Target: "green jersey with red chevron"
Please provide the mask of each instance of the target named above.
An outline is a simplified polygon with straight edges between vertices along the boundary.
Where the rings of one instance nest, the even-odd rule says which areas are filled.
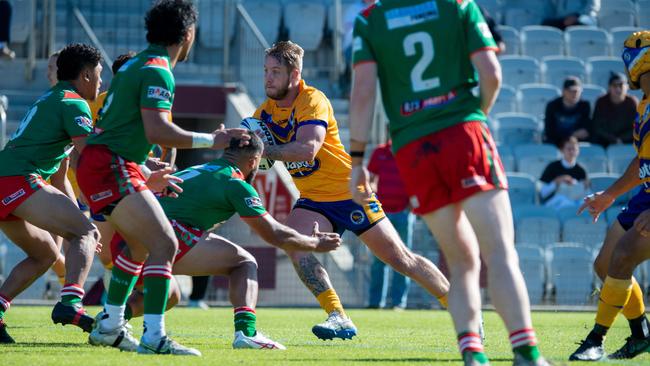
[[[233,164],[223,159],[217,159],[205,164],[194,166],[174,174],[185,181],[180,185],[183,190],[177,198],[161,197],[160,202],[168,218],[176,220],[184,224],[203,230],[208,230],[225,221],[237,213],[242,217],[258,217],[266,214],[266,210],[256,190],[247,182],[239,169]]]
[[[58,170],[60,163],[71,151],[70,143],[72,138],[86,136],[92,131],[92,119],[90,109],[86,100],[81,97],[69,82],[59,82],[38,99],[29,109],[27,113],[5,147],[0,153],[0,176],[22,176],[32,174],[37,174],[46,179]]]
[[[101,114],[95,127],[95,134],[88,139],[88,144],[106,145],[111,151],[131,161],[141,164],[147,159],[149,153],[153,146],[146,138],[140,110],[155,110],[171,112],[174,94],[175,82],[168,53],[164,47],[156,45],[150,45],[147,49],[138,54],[122,66],[113,78],[104,103]]]
[[[471,55],[480,50],[497,48],[488,27],[477,5],[471,0],[382,0],[362,11],[355,20],[353,35],[353,63],[373,62],[377,64],[384,107],[389,118],[394,151],[412,141],[455,124],[467,121],[485,121],[486,117],[480,109],[480,98],[472,93],[472,88],[476,86],[478,78],[470,59]]]

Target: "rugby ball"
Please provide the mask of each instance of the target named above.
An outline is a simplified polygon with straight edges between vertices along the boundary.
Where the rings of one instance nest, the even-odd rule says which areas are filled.
[[[261,138],[265,146],[274,145],[276,144],[275,140],[270,130],[263,121],[255,118],[249,117],[250,118],[245,118],[241,121],[240,126],[247,129],[251,131]],[[259,168],[261,170],[266,170],[271,169],[275,162],[276,161],[262,157],[260,161]]]

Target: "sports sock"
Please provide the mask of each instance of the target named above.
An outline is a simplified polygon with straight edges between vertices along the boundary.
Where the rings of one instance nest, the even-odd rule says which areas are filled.
[[[638,318],[645,313],[645,305],[643,299],[643,294],[639,284],[633,276],[632,281],[632,287],[630,297],[628,301],[624,306],[622,310],[623,315],[629,320]]]
[[[106,303],[104,306],[104,313],[109,316],[103,317],[100,321],[101,330],[102,329],[106,331],[114,329],[118,327],[124,323],[125,317],[125,305],[113,305]]]
[[[480,364],[488,364],[488,359],[484,352],[484,349],[481,340],[480,335],[476,333],[468,332],[463,332],[458,335],[458,342],[459,348],[461,355],[465,358],[466,353],[470,353],[472,358]]]
[[[4,318],[4,313],[8,311],[10,307],[11,297],[10,299],[7,295],[0,294],[0,319]]]
[[[322,309],[324,309],[327,314],[329,314],[334,311],[336,311],[341,315],[345,317],[346,315],[340,300],[336,292],[333,288],[331,288],[324,291],[317,296],[317,299]]]
[[[598,305],[598,309],[596,317],[596,323],[606,328],[610,328],[619,312],[620,312],[629,299],[632,291],[633,284],[631,279],[617,279],[607,276],[605,280],[601,291]]]
[[[135,262],[119,253],[115,261],[115,264],[113,268],[106,301],[106,304],[121,306],[125,304],[128,297],[132,292],[143,265],[143,263]]]
[[[61,286],[64,286],[65,284],[65,276],[57,276],[58,281]]]
[[[63,286],[61,290],[61,303],[65,305],[71,306],[81,302],[83,297],[85,293],[82,287],[77,284],[72,283],[68,283]]]
[[[644,339],[650,337],[650,323],[645,315],[643,315],[635,319],[628,320],[631,333],[633,338],[640,339]]]
[[[146,264],[143,269],[144,289],[144,327],[143,340],[148,343],[152,343],[166,335],[164,320],[164,312],[166,308],[170,283],[172,277],[171,266],[167,265],[154,265]]]
[[[251,337],[256,334],[256,314],[253,308],[242,306],[244,307],[240,307],[234,308],[234,321],[235,331],[242,331],[245,336]]]
[[[587,337],[587,339],[598,344],[602,344],[607,333],[609,328],[603,326],[598,324],[595,324],[593,329],[590,332]]]
[[[127,321],[133,318],[133,312],[131,306],[127,303],[126,305],[125,303],[124,316],[125,320],[127,320]]]
[[[536,335],[534,330],[530,328],[525,328],[520,330],[512,332],[509,337],[514,352],[519,354],[529,361],[533,361],[537,360],[540,356],[539,350],[537,346],[537,340]]]
[[[447,294],[444,295],[438,298],[438,300],[443,307],[443,308],[447,309],[448,307],[448,298]]]

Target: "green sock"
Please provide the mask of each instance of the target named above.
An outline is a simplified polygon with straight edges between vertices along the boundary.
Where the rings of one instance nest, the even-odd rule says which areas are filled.
[[[478,363],[481,364],[488,364],[489,360],[484,352],[471,351],[467,351],[463,353],[463,358],[465,361],[467,357],[470,357]]]
[[[4,317],[5,311],[0,305],[0,319],[2,319]]]
[[[239,307],[234,309],[235,314],[234,319],[235,331],[242,331],[245,336],[251,337],[256,334],[256,315],[254,309],[247,307]]]
[[[539,348],[535,345],[524,345],[526,346],[521,346],[513,349],[513,352],[522,355],[525,359],[529,361],[533,361],[537,360],[540,356]]]
[[[112,270],[112,274],[106,301],[107,304],[121,306],[125,304],[135,285],[138,277],[124,271],[117,266],[114,266]]]
[[[144,314],[163,314],[166,308],[170,283],[170,278],[157,276],[144,276]]]
[[[126,304],[125,307],[124,316],[125,320],[129,320],[132,319],[133,315],[132,309],[130,305],[128,304]]]
[[[74,295],[63,295],[61,299],[61,303],[68,306],[72,306],[77,303],[81,302],[83,300],[79,297]]]

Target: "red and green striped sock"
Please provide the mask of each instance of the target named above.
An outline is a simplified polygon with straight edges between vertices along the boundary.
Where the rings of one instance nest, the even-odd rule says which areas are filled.
[[[234,308],[234,319],[235,331],[242,331],[245,336],[251,337],[256,334],[256,314],[254,309],[249,307],[244,306]]]
[[[145,331],[142,339],[149,343],[153,342],[166,335],[163,315],[167,304],[170,281],[172,277],[171,265],[145,265],[143,270],[144,288],[144,323]]]
[[[72,283],[68,283],[63,286],[61,290],[61,303],[65,305],[70,306],[81,302],[83,297],[85,293],[83,289],[80,285]]]
[[[135,262],[120,253],[116,259],[112,270],[112,274],[107,297],[106,303],[110,305],[124,306],[135,285],[142,268],[143,263]]]
[[[11,298],[5,295],[1,294],[0,294],[0,318],[1,320],[4,316],[5,312],[9,310],[10,306]]]

